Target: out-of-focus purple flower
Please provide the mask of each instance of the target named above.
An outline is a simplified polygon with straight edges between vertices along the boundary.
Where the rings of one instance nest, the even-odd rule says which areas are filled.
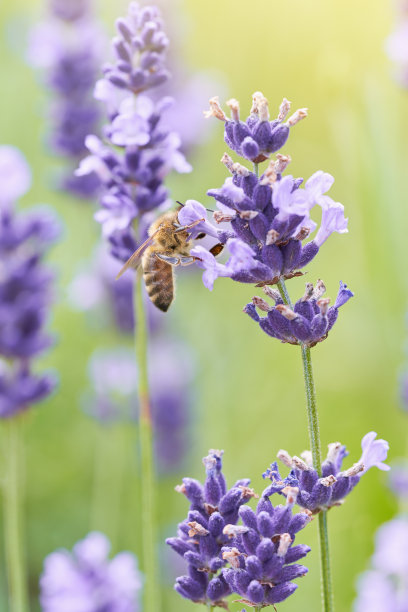
[[[393,464],[390,471],[389,478],[389,485],[394,494],[401,500],[408,500],[408,462],[405,460]]]
[[[155,438],[155,449],[159,470],[163,473],[168,473],[179,468],[188,450],[188,432],[191,397],[190,391],[194,370],[193,361],[190,353],[184,345],[159,333],[152,338],[149,352],[151,395],[151,405]],[[91,389],[84,397],[83,404],[85,412],[102,423],[107,424],[120,421],[136,421],[139,413],[137,392],[138,384],[138,372],[135,365],[134,352],[130,349],[123,348],[114,350],[99,350],[92,355],[89,365]]]
[[[287,506],[278,505],[274,507],[268,497],[263,496],[258,503],[256,514],[250,507],[241,506],[239,513],[245,528],[236,538],[234,545],[223,548],[223,558],[230,562],[233,568],[223,570],[223,576],[232,591],[237,593],[243,598],[242,603],[255,607],[271,606],[287,599],[298,587],[292,581],[305,575],[308,571],[306,567],[295,562],[306,556],[310,551],[309,547],[301,544],[293,546],[295,535],[309,523],[312,518],[306,513],[291,514],[296,498],[297,490],[287,486]],[[228,532],[228,526],[224,529]]]
[[[385,42],[385,50],[388,57],[393,64],[395,78],[400,85],[406,88],[408,87],[408,9],[405,0],[399,0],[395,5],[396,9],[395,14],[395,23],[393,31],[387,38]]]
[[[17,148],[10,146],[0,146],[0,182],[1,186],[0,199],[0,204],[2,208],[13,203],[27,192],[31,185],[31,170],[26,160],[22,154]]]
[[[165,540],[188,564],[188,575],[177,578],[175,588],[180,595],[197,603],[209,604],[213,606],[225,607],[225,598],[232,592],[221,571],[227,560],[223,555],[223,546],[233,546],[240,534],[249,530],[245,527],[237,525],[240,507],[254,497],[254,492],[248,487],[249,479],[238,480],[229,491],[222,470],[222,451],[210,450],[208,456],[203,459],[207,476],[203,486],[199,481],[185,477],[182,484],[175,489],[184,494],[190,502],[190,508],[187,519],[178,525],[178,536]]]
[[[228,276],[239,282],[273,285],[281,279],[287,279],[303,274],[299,271],[313,260],[322,245],[333,232],[347,233],[347,220],[344,216],[344,207],[326,195],[334,180],[332,176],[321,171],[316,172],[306,183],[304,188],[300,187],[303,179],[297,179],[290,175],[282,177],[282,173],[290,161],[288,156],[278,155],[276,160],[271,162],[260,178],[225,154],[222,160],[232,174],[221,188],[209,190],[207,194],[216,199],[218,210],[214,212],[214,221],[223,224],[221,229],[208,222],[206,209],[194,200],[188,200],[179,214],[180,223],[190,222],[204,217],[205,221],[196,225],[191,233],[192,239],[202,231],[212,236],[225,245],[228,252],[230,245],[236,245],[231,238],[246,244],[248,255],[240,266],[232,265],[226,268],[215,265],[212,257],[204,256],[201,249],[191,251],[200,259],[196,263],[209,272],[204,277],[204,282],[208,287],[219,276]],[[314,239],[303,245],[304,240],[316,229],[316,223],[310,218],[310,212],[316,204],[322,209],[321,224]],[[208,275],[212,281],[208,284]]]
[[[146,95],[153,88],[166,81],[169,77],[165,64],[168,42],[157,7],[142,7],[131,1],[127,17],[118,19],[116,23],[118,36],[113,39],[114,62],[104,67],[104,78],[96,84],[95,96],[105,103],[110,122],[104,129],[105,145],[95,136],[87,136],[86,145],[91,155],[85,158],[76,172],[77,176],[84,176],[92,172],[97,174],[102,183],[101,208],[94,217],[103,226],[103,235],[110,241],[112,255],[123,261],[129,257],[143,238],[142,233],[134,228],[135,222],[151,211],[164,210],[169,207],[168,192],[163,183],[165,177],[173,168],[178,172],[189,172],[191,168],[180,151],[180,139],[177,133],[168,130],[162,120],[164,113],[172,102],[167,96],[153,101]]]
[[[110,543],[104,534],[97,532],[92,532],[74,546],[73,551],[61,550],[54,552],[47,556],[44,562],[44,570],[40,580],[40,600],[43,612],[117,612],[137,612],[139,608],[139,597],[142,586],[142,578],[138,569],[136,556],[129,552],[121,552],[109,560]]]
[[[360,576],[357,585],[358,595],[353,608],[355,612],[405,612],[408,608],[408,558],[406,553],[408,546],[408,519],[404,516],[400,516],[383,524],[378,530],[376,536],[375,551],[372,557],[372,568]]]
[[[265,293],[275,301],[275,306],[271,306],[267,301],[259,297],[254,297],[252,302],[245,306],[244,311],[254,320],[258,323],[264,332],[282,342],[296,345],[301,344],[311,347],[326,339],[329,332],[337,320],[339,307],[346,303],[354,295],[344,283],[340,282],[340,288],[334,305],[329,307],[330,298],[322,298],[325,291],[325,287],[322,281],[318,281],[314,288],[312,283],[307,283],[305,295],[294,305],[293,309],[284,304],[279,292],[268,287],[264,287]],[[367,441],[367,457],[370,461],[375,459],[376,442],[371,448]],[[262,312],[267,312],[266,316],[260,317],[257,312],[257,308]]]
[[[109,254],[105,248],[98,248],[89,264],[75,276],[68,288],[68,301],[77,310],[88,312],[92,315],[92,322],[100,326],[107,325],[106,312],[110,313],[108,323],[113,323],[122,334],[133,334],[134,328],[134,314],[133,303],[134,275],[129,271],[123,274],[118,280],[114,280],[123,265]],[[150,332],[155,334],[159,332],[163,326],[165,315],[151,304],[150,300],[146,300],[146,308],[149,328]]]
[[[385,440],[375,440],[377,433],[369,432],[362,440],[362,454],[359,461],[346,471],[342,470],[342,461],[348,454],[345,447],[340,442],[329,444],[327,457],[322,465],[322,474],[321,478],[313,467],[311,454],[308,450],[301,454],[301,458],[296,456],[292,457],[284,450],[279,451],[278,457],[285,465],[291,469],[290,476],[293,480],[291,485],[300,489],[297,498],[298,505],[314,513],[342,504],[344,499],[356,485],[367,470],[375,466],[382,470],[391,469],[382,462],[386,458],[389,446]],[[273,483],[281,480],[276,463],[263,476],[271,479]],[[280,493],[285,495],[285,489],[281,489]]]
[[[100,114],[97,104],[93,98],[92,93],[97,76],[105,43],[105,37],[100,26],[93,17],[90,4],[87,0],[77,0],[68,3],[59,1],[50,2],[50,14],[47,20],[36,25],[32,31],[29,45],[28,58],[31,64],[43,70],[47,76],[47,85],[54,98],[48,112],[50,119],[50,140],[53,151],[71,161],[73,169],[77,166],[79,161],[87,152],[85,145],[85,136],[95,130],[99,122]],[[70,191],[81,197],[90,198],[98,191],[100,183],[96,173],[89,176],[75,176],[71,169],[61,182],[61,187]]]
[[[24,193],[29,186],[30,172],[26,162],[22,155],[12,147],[5,146],[0,148],[2,196],[0,200],[0,356],[6,358],[7,364],[0,369],[0,417],[10,417],[47,396],[54,386],[55,382],[51,376],[38,376],[31,373],[31,360],[45,350],[52,342],[44,329],[52,296],[52,275],[42,262],[42,258],[49,247],[59,234],[59,227],[54,216],[44,208],[18,214],[14,209],[12,199]]]

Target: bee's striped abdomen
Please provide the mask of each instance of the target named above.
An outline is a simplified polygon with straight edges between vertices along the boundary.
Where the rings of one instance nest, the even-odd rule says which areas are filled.
[[[146,289],[150,299],[156,307],[166,313],[174,297],[174,287],[173,270],[171,265],[156,257],[155,253],[148,249],[143,256],[143,273]]]

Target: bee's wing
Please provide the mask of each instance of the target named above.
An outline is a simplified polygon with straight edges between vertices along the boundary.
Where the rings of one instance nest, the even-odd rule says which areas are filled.
[[[159,227],[152,235],[147,238],[131,256],[124,265],[116,276],[116,280],[120,278],[124,273],[128,269],[132,268],[136,270],[140,263],[143,253],[148,246],[153,242],[156,235],[160,228]]]

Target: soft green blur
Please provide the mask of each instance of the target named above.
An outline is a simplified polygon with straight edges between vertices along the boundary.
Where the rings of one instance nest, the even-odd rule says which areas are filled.
[[[201,2],[168,0],[162,3],[180,29],[176,44],[191,70],[216,68],[225,75],[225,96],[239,98],[244,113],[249,110],[252,92],[260,90],[269,98],[272,115],[285,95],[295,107],[309,107],[309,118],[295,127],[283,152],[292,155],[291,173],[307,177],[319,168],[336,176],[333,196],[344,204],[349,218],[349,234],[332,236],[308,269],[307,281],[323,278],[334,299],[340,279],[345,280],[357,296],[342,309],[337,325],[328,340],[312,351],[321,422],[322,445],[339,440],[350,449],[349,466],[360,457],[360,438],[372,429],[391,442],[390,460],[403,455],[406,444],[406,417],[399,409],[397,381],[404,362],[406,295],[405,245],[408,216],[406,182],[408,94],[395,84],[382,46],[392,27],[391,1],[305,0],[244,2],[208,0]],[[114,550],[139,550],[140,503],[134,431],[129,426],[102,431],[80,412],[79,397],[86,385],[86,363],[96,346],[113,346],[120,340],[112,333],[95,329],[85,317],[68,309],[65,288],[92,251],[100,234],[89,207],[53,190],[50,178],[56,163],[44,148],[47,98],[31,69],[24,64],[24,38],[29,25],[42,14],[39,1],[16,0],[0,4],[1,34],[1,73],[0,126],[1,142],[16,145],[26,154],[34,172],[34,185],[23,204],[47,202],[58,210],[66,225],[64,239],[49,259],[61,279],[51,325],[59,341],[42,362],[60,372],[59,392],[26,416],[27,549],[33,606],[37,610],[38,580],[44,556],[59,546],[70,547],[93,527],[103,529],[112,540]],[[256,290],[224,279],[217,280],[212,294],[203,287],[199,274],[178,273],[178,295],[169,318],[176,334],[196,348],[198,368],[194,429],[186,475],[202,477],[201,458],[210,447],[225,449],[225,470],[230,482],[248,475],[259,492],[264,487],[261,475],[281,447],[296,455],[308,446],[300,349],[269,339],[241,310]],[[356,577],[367,565],[376,527],[395,513],[396,503],[386,486],[386,476],[373,468],[343,506],[328,513],[337,611],[351,610]],[[194,198],[204,201],[207,188],[220,186],[227,173],[219,161],[225,149],[221,124],[216,124],[212,141],[197,149],[192,175],[169,178],[174,199]],[[307,560],[309,575],[300,581],[297,593],[278,608],[284,612],[320,609],[317,533],[314,523],[297,538],[314,547]],[[177,521],[184,519],[187,503],[172,490],[181,479],[181,473],[161,481],[158,496],[163,537],[174,533]],[[100,11],[111,33],[113,19],[126,9],[124,1],[103,0]],[[168,583],[164,611],[193,610],[193,603],[181,600]],[[96,503],[93,494],[94,462],[100,467],[107,491],[104,503]],[[302,294],[305,279],[289,280],[288,288],[294,300]],[[162,553],[164,572],[172,568],[176,555]],[[0,610],[6,610],[4,574],[2,570]],[[241,610],[243,605],[233,604],[231,610]]]

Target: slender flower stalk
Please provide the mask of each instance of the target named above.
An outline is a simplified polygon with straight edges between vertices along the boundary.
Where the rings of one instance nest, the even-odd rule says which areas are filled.
[[[142,539],[144,567],[146,578],[144,593],[144,609],[148,612],[158,612],[160,608],[160,597],[157,585],[160,584],[158,567],[155,547],[157,542],[156,531],[155,492],[154,457],[153,442],[153,427],[149,394],[149,388],[147,358],[148,335],[146,314],[143,301],[142,274],[138,273],[135,280],[134,293],[135,320],[137,324],[135,330],[135,345],[136,357],[139,369],[139,383],[138,387],[140,416],[139,421],[140,450],[141,462],[142,502]]]
[[[305,384],[307,414],[310,445],[314,468],[321,477],[322,473],[321,448],[317,406],[310,347],[301,343],[301,351]],[[332,612],[334,609],[334,603],[331,579],[330,561],[327,522],[327,510],[322,510],[318,516],[318,526],[320,550],[321,581],[322,597],[322,609],[326,612]],[[285,304],[292,308],[290,297],[283,278],[277,284],[281,297]]]
[[[23,531],[23,517],[22,508],[23,504],[21,480],[22,464],[22,454],[21,433],[22,421],[21,417],[6,420],[3,425],[6,439],[6,454],[7,465],[4,483],[4,516],[6,556],[9,592],[9,612],[26,612],[28,605],[27,585],[22,535]]]

